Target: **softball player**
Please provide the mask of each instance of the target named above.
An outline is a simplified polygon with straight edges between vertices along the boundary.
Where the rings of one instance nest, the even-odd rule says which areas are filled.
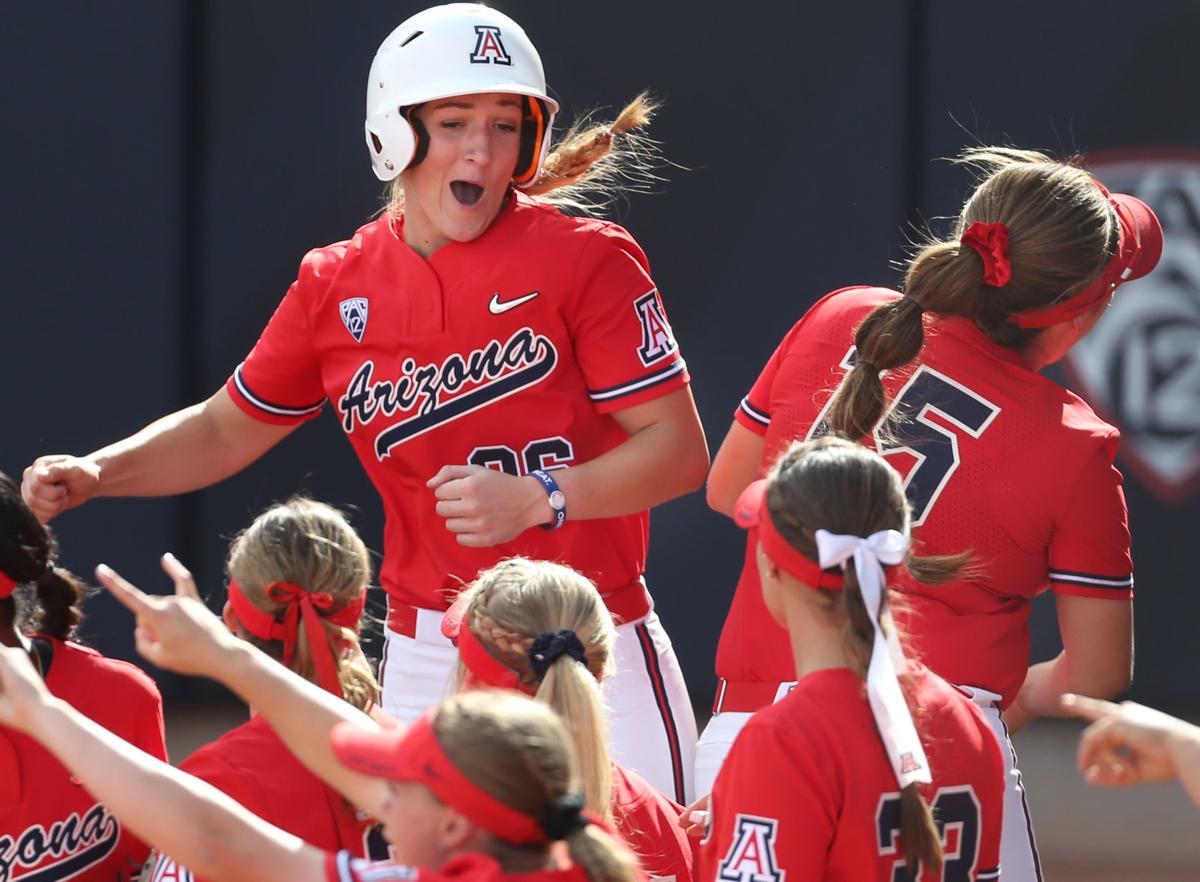
[[[19,488],[8,476],[0,472],[0,643],[31,662],[44,684],[38,687],[140,750],[166,760],[161,698],[153,681],[133,665],[109,659],[71,639],[81,620],[82,584],[70,573],[54,564],[57,548],[53,537],[21,500]],[[77,880],[81,882],[126,882],[136,877],[149,851],[95,794],[84,788],[50,752],[0,719],[0,879]]]
[[[681,809],[636,775],[610,760],[607,742],[607,722],[598,683],[612,673],[612,657],[616,636],[613,622],[593,584],[570,568],[547,562],[515,558],[502,561],[482,574],[458,599],[443,619],[443,632],[454,642],[459,654],[459,682],[465,686],[511,689],[531,695],[554,709],[567,724],[580,764],[587,807],[610,822],[637,857],[644,872],[653,879],[689,882],[692,878],[692,848],[678,825]]]
[[[607,681],[616,758],[682,802],[690,785],[696,728],[682,676],[643,582],[650,507],[699,486],[707,466],[707,449],[688,385],[689,378],[643,252],[626,231],[610,223],[564,216],[546,200],[577,198],[599,171],[615,168],[614,138],[648,120],[649,105],[634,101],[613,125],[584,130],[549,152],[551,126],[559,105],[548,96],[540,58],[524,31],[506,15],[472,3],[431,8],[404,22],[381,44],[368,80],[366,135],[375,173],[393,184],[391,208],[343,242],[312,251],[252,352],[215,396],[84,458],[43,456],[26,471],[26,497],[45,519],[94,495],[168,494],[213,484],[254,460],[329,402],[383,501],[387,520],[381,581],[389,596],[386,650],[380,671],[386,712],[410,721],[442,696],[455,656],[439,625],[451,595],[498,559],[516,554],[565,562],[594,580],[620,625],[616,675]]]
[[[909,511],[899,477],[879,456],[849,441],[828,438],[791,447],[766,479],[751,483],[737,503],[736,520],[751,531],[764,606],[789,637],[797,680],[787,696],[755,714],[737,738],[716,781],[709,803],[710,829],[700,848],[701,879],[735,880],[786,879],[792,880],[997,879],[1003,797],[1000,748],[980,710],[966,697],[920,665],[906,663],[889,620],[886,571],[907,564],[927,577],[951,577],[962,558],[923,560],[909,558]]]
[[[863,287],[838,290],[818,302],[788,333],[739,408],[709,477],[709,505],[730,513],[738,494],[791,440],[833,430],[875,446],[902,475],[914,510],[914,534],[925,554],[948,554],[971,548],[976,565],[951,586],[926,587],[900,574],[893,584],[906,594],[901,623],[914,655],[951,682],[970,689],[1006,745],[1007,730],[1041,714],[1059,714],[1058,695],[1065,690],[1107,697],[1126,688],[1132,661],[1132,565],[1122,478],[1113,463],[1119,434],[1080,399],[1037,372],[1063,356],[1095,323],[1119,284],[1151,272],[1162,249],[1161,227],[1148,206],[1130,195],[1112,194],[1086,172],[1025,150],[983,148],[966,152],[962,161],[979,169],[982,178],[962,209],[953,238],[928,244],[909,262],[904,293]],[[784,636],[763,614],[754,567],[745,567],[718,648],[718,713],[701,738],[699,779],[709,778],[747,713],[773,700],[793,677]],[[1019,774],[1009,748],[1003,864],[1007,880],[1041,879]],[[1051,662],[1028,667],[1030,600],[1049,588],[1056,596],[1063,653]]]
[[[359,647],[357,635],[370,574],[370,559],[365,545],[340,512],[320,502],[298,497],[266,510],[232,542],[227,567],[229,588],[223,616],[231,632],[262,649],[303,677],[367,712],[378,699],[378,685]],[[263,718],[258,715],[195,752],[178,767],[220,789],[262,819],[325,851],[346,850],[357,857],[387,854],[370,816],[357,811],[295,758]],[[152,880],[187,880],[188,873],[167,857],[158,862]]]
[[[221,680],[261,713],[297,756],[354,804],[366,808],[382,821],[396,864],[370,864],[345,852],[325,852],[267,823],[209,785],[125,745],[45,691],[20,651],[0,649],[0,719],[41,741],[150,844],[203,876],[236,882],[350,882],[354,880],[499,880],[512,873],[529,882],[633,882],[637,878],[634,857],[582,809],[577,769],[566,730],[551,710],[512,692],[474,692],[452,697],[408,728],[384,728],[345,701],[308,682],[228,632],[200,602],[185,570],[172,568],[183,598],[146,597],[106,568],[97,571],[112,592],[138,613],[138,649],[153,661],[185,674],[203,671]],[[559,869],[561,841],[574,865]]]

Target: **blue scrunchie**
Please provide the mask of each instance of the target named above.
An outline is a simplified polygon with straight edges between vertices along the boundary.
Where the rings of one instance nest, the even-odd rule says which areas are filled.
[[[574,631],[570,630],[559,630],[561,631],[544,633],[535,638],[527,654],[532,668],[539,682],[543,679],[550,666],[561,656],[565,654],[577,662],[586,665],[586,656],[584,646]]]

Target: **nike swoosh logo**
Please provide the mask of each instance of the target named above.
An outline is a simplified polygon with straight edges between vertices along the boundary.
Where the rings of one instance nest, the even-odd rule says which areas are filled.
[[[490,313],[494,315],[500,315],[529,301],[539,296],[540,291],[533,291],[525,295],[509,301],[501,302],[499,293],[494,293],[488,305]]]

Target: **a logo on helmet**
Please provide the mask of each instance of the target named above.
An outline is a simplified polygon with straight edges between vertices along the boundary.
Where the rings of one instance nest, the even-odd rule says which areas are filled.
[[[1064,364],[1071,386],[1123,433],[1117,458],[1129,464],[1143,483],[1164,501],[1177,503],[1189,498],[1200,486],[1200,341],[1200,156],[1146,154],[1092,158],[1091,168],[1110,190],[1136,195],[1156,212],[1164,227],[1164,247],[1159,265],[1147,278],[1124,284],[1097,325],[1072,349]]]
[[[499,27],[491,25],[477,25],[474,29],[477,35],[475,47],[470,56],[471,63],[480,64],[497,64],[507,66],[512,65],[512,59],[503,44]]]

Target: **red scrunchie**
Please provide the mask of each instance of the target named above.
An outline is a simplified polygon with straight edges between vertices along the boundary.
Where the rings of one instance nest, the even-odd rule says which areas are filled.
[[[990,223],[974,222],[965,230],[959,241],[976,251],[982,260],[984,270],[982,279],[986,285],[1003,288],[1012,278],[1012,266],[1008,256],[1009,238],[1009,229],[1003,222]]]

